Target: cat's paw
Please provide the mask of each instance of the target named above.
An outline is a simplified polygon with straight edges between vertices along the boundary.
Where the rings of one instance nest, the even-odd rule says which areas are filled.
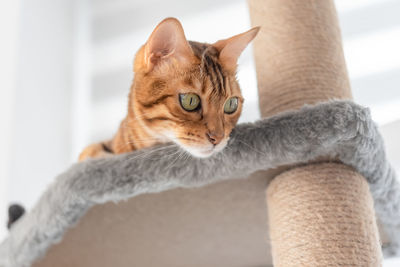
[[[111,153],[105,150],[104,145],[101,143],[97,143],[88,146],[83,150],[79,156],[79,161],[83,161],[90,158],[103,158],[109,156],[110,156]]]

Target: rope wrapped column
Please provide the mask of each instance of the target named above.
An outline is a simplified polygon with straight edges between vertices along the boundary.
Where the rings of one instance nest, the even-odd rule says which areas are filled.
[[[274,178],[267,190],[267,201],[269,213],[271,243],[274,266],[380,266],[382,258],[379,238],[372,200],[367,183],[363,177],[343,164],[328,162],[288,168]],[[342,48],[340,31],[333,0],[318,1],[308,0],[248,0],[252,26],[262,26],[258,36],[254,42],[254,48],[261,112],[264,117],[270,116],[286,110],[297,109],[306,104],[312,104],[333,99],[352,99],[351,91]]]

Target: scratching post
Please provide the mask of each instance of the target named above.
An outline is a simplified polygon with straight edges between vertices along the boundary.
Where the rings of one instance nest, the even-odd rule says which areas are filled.
[[[285,172],[275,178],[269,187],[267,193],[270,221],[270,233],[272,244],[274,266],[380,266],[380,247],[378,241],[378,234],[374,217],[373,202],[369,192],[369,188],[364,178],[350,168],[339,164],[328,163],[313,164]]]
[[[382,258],[372,200],[366,180],[347,166],[335,163],[316,163],[311,165],[293,168],[276,176],[271,183],[267,191],[267,200],[269,212],[271,245],[274,267],[304,266],[380,266]],[[252,24],[263,27],[254,42],[254,49],[256,64],[261,112],[263,116],[270,116],[286,110],[297,109],[306,104],[312,104],[333,99],[350,99],[351,93],[341,43],[340,31],[333,1],[291,0],[248,0]]]

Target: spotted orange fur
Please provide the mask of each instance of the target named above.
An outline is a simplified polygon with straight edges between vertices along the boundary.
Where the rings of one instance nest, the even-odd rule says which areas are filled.
[[[114,154],[119,154],[151,146],[158,143],[175,142],[192,155],[199,157],[206,157],[223,149],[227,142],[230,134],[237,122],[241,113],[243,99],[236,76],[237,59],[248,44],[256,35],[259,29],[254,28],[244,33],[210,44],[187,41],[182,27],[179,21],[173,18],[167,18],[156,27],[146,43],[140,49],[136,55],[134,63],[134,80],[130,90],[128,106],[128,114],[122,122],[118,131],[112,140],[88,146],[80,155],[80,160],[93,157],[101,157]],[[199,105],[195,110],[189,111],[184,108],[181,97],[189,94],[199,100]],[[233,113],[227,113],[225,107],[227,101],[232,98],[236,98],[231,103],[237,103],[237,107]]]

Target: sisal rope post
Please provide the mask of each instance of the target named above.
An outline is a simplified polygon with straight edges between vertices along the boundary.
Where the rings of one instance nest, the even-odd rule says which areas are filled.
[[[273,261],[275,267],[309,266],[381,266],[382,256],[372,200],[366,180],[350,168],[339,163],[316,163],[305,166],[294,167],[276,176],[267,189],[267,199]],[[264,117],[273,115],[283,111],[299,108],[305,104],[312,104],[333,99],[351,99],[351,92],[341,42],[341,36],[333,0],[316,1],[310,0],[248,0],[252,26],[262,26],[258,36],[254,42],[254,48],[261,112]]]

